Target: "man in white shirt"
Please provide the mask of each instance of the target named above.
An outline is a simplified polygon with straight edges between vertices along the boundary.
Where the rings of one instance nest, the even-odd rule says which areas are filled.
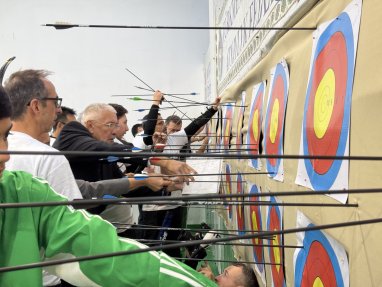
[[[133,146],[142,149],[151,149],[153,144],[154,146],[158,143],[162,143],[163,139],[165,143],[165,138],[161,139],[160,137],[163,131],[164,122],[159,112],[160,107],[159,107],[163,99],[163,95],[160,91],[156,91],[153,96],[153,101],[149,113],[143,117],[142,129],[144,130],[135,135],[133,142]]]
[[[62,98],[58,98],[54,85],[46,78],[50,73],[40,70],[25,70],[13,74],[8,80],[5,87],[10,97],[14,112],[12,118],[13,125],[9,139],[9,150],[36,151],[57,151],[57,150],[44,144],[37,140],[41,135],[50,131],[58,113],[61,113],[61,104]],[[15,155],[7,164],[8,170],[22,170],[47,180],[56,192],[66,196],[70,200],[83,198],[76,183],[68,162],[64,156],[36,155]],[[28,89],[19,89],[20,86],[28,86]],[[28,93],[34,91],[34,93]]]
[[[62,98],[58,98],[54,85],[46,78],[51,74],[43,70],[25,70],[14,73],[10,76],[5,85],[5,88],[10,98],[13,110],[12,121],[13,124],[11,132],[8,138],[9,146],[9,150],[34,151],[57,151],[57,150],[39,141],[42,137],[50,131],[54,122],[61,111],[61,106]],[[68,161],[64,156],[58,155],[14,155],[6,164],[7,170],[20,170],[28,172],[35,176],[40,177],[46,180],[56,192],[65,196],[70,200],[83,198],[77,185]],[[44,286],[55,286],[60,284],[60,278],[44,273]],[[107,218],[107,209],[105,214],[100,214],[106,219],[112,222],[113,218]],[[111,206],[110,209],[123,208],[123,205]]]
[[[181,147],[188,143],[191,137],[203,126],[208,122],[217,111],[220,104],[220,99],[218,96],[212,105],[206,112],[189,124],[186,128],[182,129],[182,121],[180,117],[173,115],[167,118],[164,124],[162,123],[163,131],[166,135],[166,144],[163,150],[163,154],[170,153],[177,153],[180,151]],[[142,206],[142,211],[140,214],[139,223],[143,225],[150,225],[168,227],[180,228],[186,216],[185,210],[181,207],[174,205],[159,205],[147,204]],[[145,232],[145,239],[177,240],[179,231],[174,230],[169,231],[151,232]],[[165,252],[173,257],[180,257],[180,249],[170,249]],[[171,196],[181,196],[182,190],[172,191]],[[158,124],[155,128],[155,132],[159,132]],[[164,122],[158,118],[157,123]],[[133,143],[138,142],[137,136]]]
[[[55,149],[36,140],[42,135],[50,131],[57,116],[61,111],[61,106],[62,98],[58,97],[54,85],[47,78],[51,73],[41,70],[26,70],[13,73],[6,83],[5,88],[10,98],[13,110],[12,121],[13,124],[11,132],[8,138],[9,146],[9,150],[36,151],[58,151]],[[72,173],[68,162],[64,156],[34,155],[13,155],[6,165],[7,170],[22,170],[47,180],[55,191],[65,196],[70,200],[77,199],[83,199]],[[54,286],[60,284],[60,279],[43,271],[43,282],[44,286]]]

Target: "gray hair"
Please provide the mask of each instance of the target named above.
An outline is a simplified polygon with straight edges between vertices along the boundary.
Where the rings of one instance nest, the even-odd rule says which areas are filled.
[[[27,105],[34,99],[42,99],[48,97],[48,93],[45,87],[43,80],[46,80],[48,76],[52,74],[51,72],[44,70],[35,70],[29,69],[16,72],[11,75],[6,82],[4,87],[11,101],[13,111],[12,118],[13,120],[17,120],[22,118],[27,109]]]
[[[106,111],[110,111],[114,113],[116,113],[116,110],[111,106],[107,104],[101,103],[95,103],[86,107],[84,111],[82,112],[81,117],[81,122],[83,125],[90,120],[98,120],[102,112],[106,110]]]

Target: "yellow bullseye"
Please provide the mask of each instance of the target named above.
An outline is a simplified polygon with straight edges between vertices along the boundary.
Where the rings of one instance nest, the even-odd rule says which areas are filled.
[[[252,215],[252,230],[254,231],[258,231],[259,229],[257,223],[257,217],[255,212],[253,210]],[[259,239],[257,237],[253,238],[255,239],[255,244],[258,244],[259,243]]]
[[[256,110],[253,117],[252,124],[252,130],[255,141],[258,141],[259,135],[258,123],[259,121],[259,112],[256,108]]]
[[[318,87],[315,95],[314,106],[314,131],[317,138],[321,139],[325,134],[327,130],[333,111],[335,96],[335,75],[333,69],[328,69],[325,73]]]
[[[319,277],[315,278],[315,279],[313,283],[313,286],[311,287],[324,287],[324,285],[320,278]]]
[[[231,136],[230,135],[230,123],[227,121],[224,135],[227,137]]]
[[[281,264],[281,259],[280,248],[278,247],[273,247],[273,253],[275,262],[273,262],[279,265],[276,265],[277,272],[279,272]],[[274,240],[274,244],[272,245],[280,245],[278,236],[277,235],[275,239]],[[276,229],[274,229],[274,231],[279,231]]]
[[[275,143],[276,138],[278,129],[279,113],[280,106],[279,101],[278,99],[275,99],[274,104],[272,110],[271,117],[270,128],[269,137],[272,144]]]
[[[231,187],[230,178],[226,177],[227,183],[227,189],[226,187],[227,194],[231,194],[232,192],[231,191]],[[230,200],[230,198],[227,198],[227,200]]]

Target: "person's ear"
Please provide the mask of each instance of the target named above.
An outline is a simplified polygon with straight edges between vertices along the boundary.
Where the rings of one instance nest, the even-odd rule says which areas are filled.
[[[65,125],[65,123],[59,121],[57,127],[58,129],[62,129]]]
[[[41,111],[40,101],[37,99],[32,99],[29,103],[28,105],[31,110],[35,113]]]
[[[87,129],[88,129],[91,134],[95,133],[94,132],[94,125],[93,121],[89,120],[84,123],[84,124]]]

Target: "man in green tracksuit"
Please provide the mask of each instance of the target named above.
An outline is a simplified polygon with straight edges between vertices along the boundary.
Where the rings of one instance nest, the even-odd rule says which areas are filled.
[[[66,206],[46,207],[0,208],[0,267],[11,266],[32,263],[41,261],[41,254],[45,254],[45,259],[77,258],[76,257],[144,248],[145,246],[133,240],[118,238],[113,226],[99,217],[90,215],[83,211],[76,211]],[[127,256],[110,257],[103,259],[92,260],[53,266],[48,270],[76,286],[169,286],[216,286],[216,284],[190,268],[160,252],[146,252]],[[23,172],[11,172],[5,171],[5,162],[9,159],[9,155],[0,154],[0,203],[21,203],[51,201],[66,201],[64,197],[54,192],[46,182]],[[0,272],[0,286],[9,287],[42,286],[42,273],[40,268],[8,272]],[[0,150],[7,150],[7,139],[11,126],[10,115],[11,111],[9,100],[4,90],[0,86]],[[45,101],[45,105],[54,104],[50,101]]]

